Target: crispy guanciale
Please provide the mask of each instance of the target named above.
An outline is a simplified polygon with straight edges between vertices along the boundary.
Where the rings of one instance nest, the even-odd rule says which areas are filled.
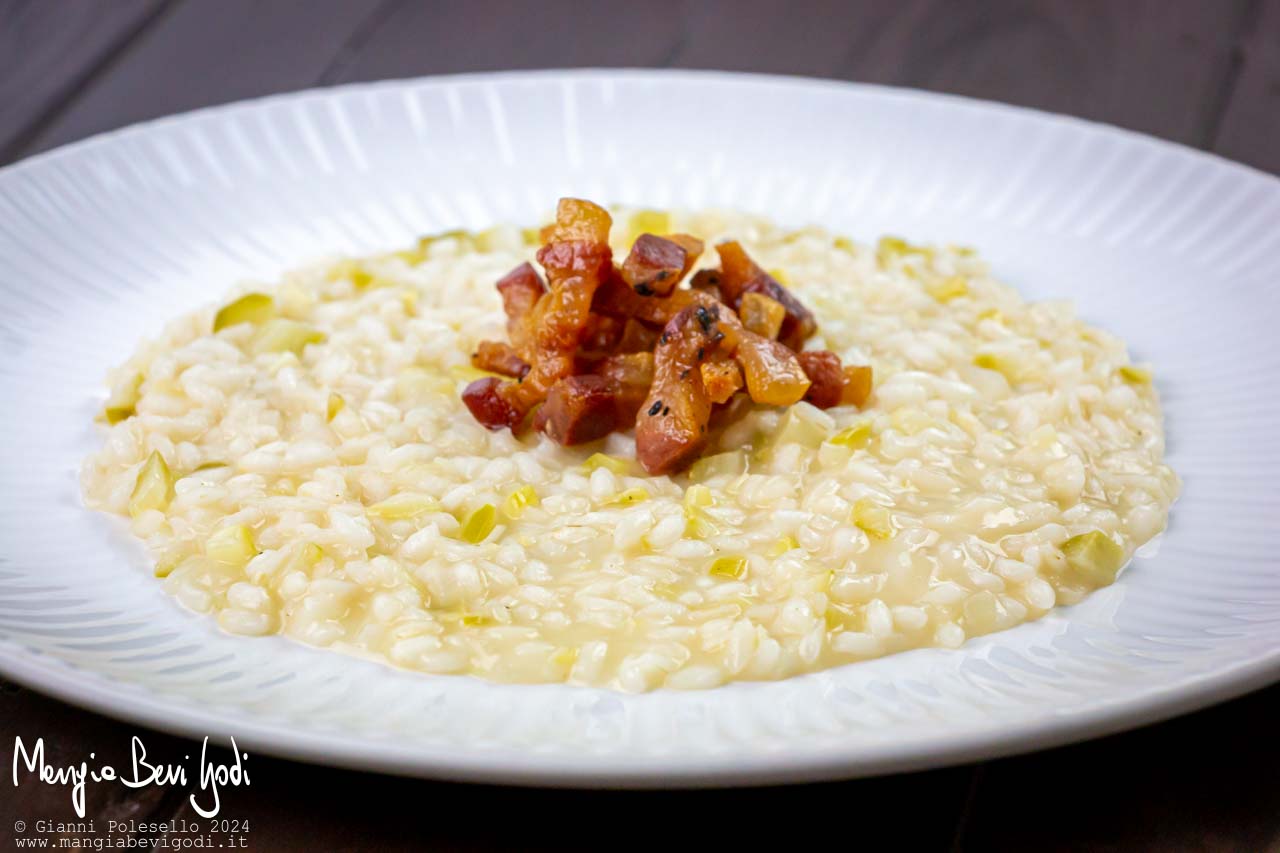
[[[801,350],[816,328],[812,314],[778,280],[761,269],[736,241],[717,245],[721,268],[700,270],[683,284],[703,250],[702,241],[684,234],[638,236],[621,266],[614,264],[607,240],[612,219],[601,207],[576,199],[561,199],[554,223],[541,231],[544,244],[536,255],[546,274],[546,284],[531,264],[522,264],[498,282],[511,342],[481,341],[471,359],[474,366],[512,379],[491,376],[470,383],[462,397],[474,417],[488,428],[520,430],[530,423],[559,444],[581,444],[635,425],[638,460],[650,474],[676,473],[692,462],[708,443],[710,425],[727,423],[755,403],[784,407],[806,400],[818,407],[864,403],[872,388],[870,367],[844,366],[834,352]]]
[[[614,430],[618,424],[615,398],[608,381],[603,376],[587,374],[566,377],[556,382],[551,388],[544,403],[538,408],[534,421],[535,427],[559,444],[566,445],[580,444],[602,438]]]
[[[719,348],[723,338],[714,322],[706,321],[708,307],[701,305],[685,307],[664,328],[655,351],[654,379],[636,419],[636,456],[649,474],[663,474],[678,471],[694,461],[708,441],[707,428],[713,405],[703,383],[700,367],[708,353]]]
[[[547,291],[541,278],[530,263],[525,262],[499,280],[496,286],[500,294],[507,319],[507,327],[511,345],[523,358],[531,357],[532,329],[529,322],[532,312],[540,297]]]
[[[672,473],[686,466],[705,446],[712,405],[723,390],[717,385],[708,390],[702,367],[722,354],[731,357],[740,368],[750,397],[757,403],[784,406],[800,401],[810,384],[795,353],[779,343],[746,330],[731,309],[709,296],[695,292],[695,300],[665,326],[655,353],[655,378],[636,422],[637,458],[650,474]]]
[[[738,310],[744,326],[748,329],[767,338],[778,339],[787,310],[778,302],[766,295],[752,292],[742,294]]]
[[[655,375],[655,357],[652,351],[646,352],[620,353],[604,358],[594,366],[593,372],[605,379],[609,384],[610,391],[614,396],[619,428],[624,429],[634,425],[637,412],[647,395]]]
[[[529,364],[522,359],[516,349],[510,344],[494,341],[483,341],[478,344],[476,352],[472,354],[471,363],[476,368],[511,378],[521,378],[527,374],[530,368]]]
[[[741,368],[736,361],[729,359],[704,362],[699,366],[703,383],[712,402],[716,404],[724,404],[745,385]]]
[[[688,235],[676,234],[665,238],[650,234],[642,234],[635,241],[620,270],[621,278],[640,296],[667,296],[686,275],[704,249],[701,241]]]
[[[757,293],[770,298],[781,305],[786,310],[777,339],[798,353],[803,344],[816,330],[816,322],[811,312],[780,283],[756,264],[737,241],[731,241],[715,246],[721,260],[721,272],[719,284],[725,302],[738,310],[745,293]]]
[[[480,386],[480,379],[462,397],[475,418],[492,430],[517,426],[561,378],[573,375],[579,343],[590,320],[592,298],[601,280],[613,271],[611,250],[607,242],[612,219],[604,209],[586,200],[561,199],[554,224],[543,230],[544,244],[536,257],[547,273],[549,289],[539,295],[531,308],[526,308],[533,286],[523,266],[505,278],[513,281],[502,294],[509,319],[516,312],[528,338],[514,345],[531,368],[520,381]],[[488,399],[495,394],[504,405],[499,408]]]
[[[871,368],[867,366],[843,366],[839,355],[822,349],[799,353],[798,357],[802,367],[812,383],[804,399],[816,407],[825,409],[840,405],[862,405],[870,394],[872,375]]]
[[[660,329],[685,307],[694,303],[700,294],[705,295],[703,291],[692,289],[675,289],[666,297],[639,294],[624,281],[620,274],[604,280],[595,295],[592,310],[600,314],[620,318],[632,318]]]
[[[803,399],[820,409],[827,409],[839,404],[843,389],[844,378],[839,357],[830,351],[805,351],[798,355],[801,366],[812,383]]]
[[[485,377],[471,382],[462,393],[463,401],[475,419],[489,429],[494,430],[505,428],[517,429],[525,416],[513,407],[500,395],[499,390],[504,383],[497,377]]]

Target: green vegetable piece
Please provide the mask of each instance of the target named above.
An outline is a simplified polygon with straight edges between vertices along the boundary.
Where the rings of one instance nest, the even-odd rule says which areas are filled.
[[[260,293],[250,293],[230,303],[219,310],[215,316],[213,324],[213,333],[241,323],[251,323],[255,325],[261,325],[276,316],[274,302],[271,296]]]
[[[1020,379],[1022,372],[1022,366],[1019,360],[1009,355],[987,352],[982,352],[974,357],[973,362],[975,366],[1002,374],[1010,384],[1016,384]]]
[[[598,452],[592,454],[584,463],[584,467],[589,471],[593,471],[599,468],[605,468],[618,475],[627,475],[635,472],[634,463],[630,460],[611,456]]]
[[[497,520],[497,510],[492,504],[485,504],[472,512],[464,521],[460,533],[460,538],[469,543],[477,544],[483,541],[495,528]]]
[[[157,451],[153,451],[139,471],[134,489],[128,503],[128,513],[135,518],[149,510],[164,510],[174,497],[174,477],[163,457]]]
[[[856,501],[853,506],[851,516],[853,523],[872,537],[878,539],[888,539],[892,537],[894,532],[888,510],[868,499],[864,498]]]
[[[344,398],[339,394],[331,392],[328,397],[326,408],[326,421],[330,422],[345,408],[346,404]]]
[[[1103,532],[1095,530],[1071,537],[1062,544],[1061,549],[1071,570],[1085,580],[1097,586],[1107,585],[1113,582],[1125,561],[1125,553],[1123,548]]]
[[[862,420],[830,437],[828,440],[832,445],[849,447],[853,449],[860,449],[866,447],[870,440],[872,432],[870,420]]]
[[[235,567],[242,567],[258,554],[248,527],[242,524],[222,528],[211,535],[205,543],[205,555],[216,562]]]
[[[533,485],[525,484],[511,493],[503,503],[503,514],[513,521],[523,516],[524,512],[527,507],[539,505],[539,498]]]
[[[722,556],[714,560],[711,564],[708,571],[710,575],[731,579],[740,579],[745,572],[748,563],[746,556]]]
[[[300,356],[307,345],[321,343],[327,339],[324,333],[304,323],[284,318],[274,318],[263,325],[252,344],[252,350],[255,355],[265,353],[290,351]]]
[[[929,281],[924,286],[927,293],[939,302],[945,303],[957,298],[968,295],[967,281],[961,276],[951,276],[946,278]]]
[[[1127,382],[1137,385],[1148,385],[1153,381],[1153,376],[1151,370],[1131,365],[1123,365],[1118,370],[1119,375]]]
[[[609,504],[627,506],[648,500],[650,497],[648,490],[642,487],[636,487],[625,490],[612,499]]]
[[[136,406],[140,398],[140,388],[144,380],[143,374],[138,373],[113,391],[104,408],[104,417],[109,424],[113,425],[136,414]]]

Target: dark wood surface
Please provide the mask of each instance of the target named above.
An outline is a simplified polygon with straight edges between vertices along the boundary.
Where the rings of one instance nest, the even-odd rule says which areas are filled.
[[[632,2],[468,0],[0,0],[0,164],[134,121],[213,104],[318,85],[449,72],[575,66],[689,67],[797,74],[910,86],[1026,105],[1112,123],[1219,153],[1273,173],[1280,172],[1280,0],[1065,0],[1038,2],[947,0]],[[650,793],[541,791],[421,782],[313,767],[253,755],[251,787],[226,791],[221,816],[249,821],[249,849],[601,849],[610,837],[629,847],[664,847],[687,835],[728,848],[775,830],[796,847],[854,849],[1280,851],[1280,686],[1208,710],[1123,735],[1031,755],[890,778],[784,788]],[[126,726],[0,681],[0,843],[7,847],[40,820],[74,820],[65,789],[10,781],[14,737],[44,737],[52,764],[97,759],[127,766],[130,736],[140,734],[152,756],[176,761],[199,745]],[[90,787],[87,811],[99,821],[193,817],[186,789]],[[143,827],[140,841],[161,835]]]

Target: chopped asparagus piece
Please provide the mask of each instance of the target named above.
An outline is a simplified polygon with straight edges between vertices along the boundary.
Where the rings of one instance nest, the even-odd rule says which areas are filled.
[[[175,478],[164,459],[158,451],[153,451],[140,470],[128,504],[129,515],[136,518],[144,512],[150,510],[164,510],[173,498]]]
[[[250,293],[222,307],[215,316],[213,323],[213,333],[244,322],[260,326],[275,317],[275,304],[271,296],[260,293]]]

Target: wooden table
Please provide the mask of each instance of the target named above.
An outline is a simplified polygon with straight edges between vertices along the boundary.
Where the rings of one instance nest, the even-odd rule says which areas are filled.
[[[1053,2],[902,0],[843,2],[575,2],[348,0],[0,0],[0,163],[129,123],[192,108],[283,91],[355,81],[463,71],[579,66],[633,66],[713,68],[807,75],[910,86],[1011,102],[1112,123],[1212,151],[1272,172],[1280,172],[1280,0]],[[884,779],[770,789],[640,793],[539,791],[420,782],[318,768],[253,755],[251,787],[226,791],[221,816],[248,821],[250,849],[372,849],[601,848],[608,837],[632,846],[661,846],[692,834],[723,847],[787,824],[792,845],[833,849],[1064,849],[1280,850],[1280,686],[1212,709],[1124,735],[1022,757]],[[14,737],[44,737],[51,763],[79,762],[96,750],[99,760],[127,766],[130,735],[140,734],[153,757],[178,760],[193,744],[126,726],[0,682],[0,842],[9,845],[42,819],[74,819],[65,789],[9,782]],[[101,832],[107,819],[157,821],[193,815],[184,788],[130,790],[116,785],[91,788],[87,805]],[[158,839],[164,832],[143,827],[137,839]]]

